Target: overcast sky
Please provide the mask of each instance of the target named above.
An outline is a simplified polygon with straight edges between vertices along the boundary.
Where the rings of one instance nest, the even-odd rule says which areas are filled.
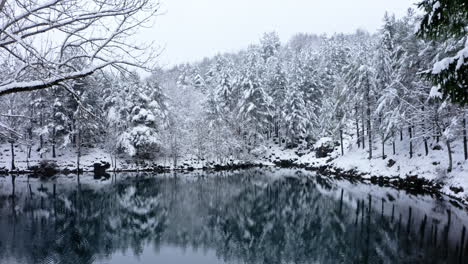
[[[332,34],[336,32],[350,33],[359,28],[374,32],[381,26],[383,15],[387,11],[401,17],[409,7],[415,8],[414,4],[418,0],[161,0],[163,14],[156,19],[156,23],[154,27],[143,32],[140,37],[146,40],[153,40],[159,45],[165,48],[160,58],[161,66],[169,66],[185,62],[193,62],[218,53],[236,51],[246,47],[250,44],[257,43],[264,32],[277,31],[283,43],[296,33],[302,32],[319,34],[323,33]]]

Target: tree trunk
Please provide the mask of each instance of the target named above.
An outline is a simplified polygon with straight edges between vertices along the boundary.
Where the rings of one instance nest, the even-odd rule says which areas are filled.
[[[26,159],[27,169],[30,169],[30,165],[29,161],[31,156],[30,157],[32,147],[29,145],[27,147],[27,154]]]
[[[28,137],[29,141],[27,145],[27,158],[28,162],[31,157],[31,153],[33,146],[33,130],[32,123],[33,125],[32,118],[33,120],[33,115],[31,112],[30,117],[30,119],[28,129]],[[29,165],[28,166],[29,168]]]
[[[449,140],[446,140],[447,150],[448,151],[449,163],[448,170],[446,171],[451,172],[452,170],[453,165],[452,154],[450,142]]]
[[[357,117],[356,120],[356,127],[357,143],[359,149],[360,147],[360,136],[359,125],[359,121]]]
[[[368,126],[369,130],[368,130],[369,150],[369,159],[372,159],[372,135],[370,127],[371,128],[370,120],[366,121],[368,122]]]
[[[43,156],[43,151],[42,153],[43,147],[43,136],[41,132],[40,139],[40,158],[44,157]],[[40,119],[40,124],[42,130],[43,124],[43,114],[41,110]]]
[[[466,126],[466,118],[464,115],[463,122],[463,138],[464,150],[464,154],[465,160],[468,160],[468,145]]]
[[[410,140],[410,158],[414,157],[413,156],[413,144],[412,140],[413,136],[412,134],[412,130],[411,125],[408,129]]]
[[[80,166],[81,148],[81,131],[78,127],[77,139],[76,137],[77,151],[77,172],[78,182],[80,182]]]
[[[367,116],[367,122],[369,146],[369,159],[372,159],[372,136],[371,117],[371,111],[370,106],[371,102],[370,101],[370,86],[368,82],[367,84],[366,98],[367,104],[367,110],[366,108]]]
[[[344,130],[340,129],[340,138],[341,152],[343,156],[344,154],[343,139],[343,131]]]
[[[428,146],[427,138],[426,123],[425,125],[426,120],[424,119],[423,118],[422,125],[422,132],[424,141],[425,151],[426,157],[429,153],[429,149]],[[422,110],[423,113],[425,111],[425,107],[423,105]]]
[[[382,159],[383,159],[387,158],[385,156],[385,141],[382,136]]]
[[[55,133],[56,135],[55,127],[53,128],[52,143],[52,158],[56,158],[56,137]]]
[[[27,159],[30,159],[31,158],[32,146],[33,143],[31,142],[27,149]]]
[[[395,135],[393,131],[392,134],[392,141],[393,155],[396,155],[395,139]]]
[[[426,156],[428,156],[429,152],[428,144],[426,136],[424,139],[425,151]]]
[[[13,142],[10,142],[11,150],[11,169],[12,171],[16,169],[15,164],[15,159],[14,144]]]
[[[403,141],[403,131],[400,127],[400,141]]]
[[[276,137],[279,138],[279,123],[276,119],[274,127],[275,131]]]
[[[177,137],[175,134],[174,138],[174,142],[173,157],[173,164],[175,170],[177,167],[177,160],[178,152],[177,141]]]
[[[365,126],[366,128],[365,124],[365,120],[364,120],[365,118],[363,113],[362,118],[362,135],[361,139],[362,137],[361,143],[362,141],[362,148],[365,149]]]

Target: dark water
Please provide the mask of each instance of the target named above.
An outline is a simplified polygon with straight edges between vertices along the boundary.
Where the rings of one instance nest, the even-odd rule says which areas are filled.
[[[16,180],[14,200],[10,177],[0,179],[0,263],[120,263],[124,264],[141,263],[328,263],[468,263],[468,235],[465,230],[468,225],[468,214],[466,209],[455,206],[444,197],[417,196],[393,189],[327,178],[291,170],[251,170],[235,173],[200,173],[172,175],[142,175],[118,174],[106,183],[95,184],[85,178],[80,185],[71,180],[56,182],[54,191],[53,183],[29,182],[20,178]]]

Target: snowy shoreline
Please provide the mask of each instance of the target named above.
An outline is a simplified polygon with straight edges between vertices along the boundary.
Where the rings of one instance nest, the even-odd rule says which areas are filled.
[[[188,158],[181,160],[177,168],[168,164],[167,160],[158,160],[141,163],[128,159],[119,159],[117,169],[111,168],[107,169],[106,173],[145,172],[153,172],[157,173],[203,171],[220,171],[239,170],[257,167],[269,167],[303,169],[317,172],[325,176],[340,179],[354,180],[375,185],[391,187],[413,193],[421,193],[437,195],[445,195],[456,200],[460,203],[468,205],[468,176],[463,177],[463,167],[464,163],[457,167],[460,173],[455,170],[455,174],[441,178],[437,176],[437,170],[409,173],[408,165],[397,159],[396,163],[404,168],[399,168],[400,174],[396,174],[396,170],[382,165],[387,163],[391,158],[384,160],[365,160],[365,153],[358,149],[352,149],[346,140],[345,143],[347,154],[341,157],[339,147],[335,147],[333,151],[323,158],[317,158],[315,150],[301,155],[297,149],[284,149],[273,143],[269,145],[261,157],[250,160],[238,160],[223,164],[215,162],[202,161]],[[71,151],[65,152],[55,159],[47,158],[41,159],[37,157],[29,161],[29,165],[37,165],[42,160],[52,161],[57,164],[58,173],[56,177],[65,177],[74,178],[76,173],[75,159]],[[15,162],[17,169],[13,171],[1,170],[9,165],[10,159],[5,153],[0,156],[0,179],[7,175],[28,175],[28,180],[34,172],[28,168],[21,151],[19,151]],[[94,173],[94,163],[110,162],[110,156],[101,149],[88,149],[81,159],[82,173]],[[426,162],[431,162],[429,158],[423,158]],[[413,160],[412,164],[417,164],[417,160]],[[365,167],[374,166],[372,170]],[[347,162],[350,158],[353,162]]]
[[[444,191],[444,185],[416,176],[412,176],[405,178],[401,178],[396,176],[392,177],[379,175],[372,175],[366,172],[351,170],[345,170],[335,165],[327,165],[311,166],[304,164],[300,164],[296,163],[292,160],[281,160],[276,162],[272,165],[265,162],[252,163],[250,162],[225,165],[216,164],[212,167],[192,168],[194,167],[176,168],[167,168],[163,170],[159,169],[144,168],[128,169],[120,169],[113,171],[106,171],[109,173],[124,173],[153,172],[159,174],[172,172],[213,171],[234,171],[243,170],[251,168],[259,168],[268,167],[296,169],[303,169],[309,171],[317,172],[322,176],[338,179],[344,179],[352,182],[356,181],[381,187],[389,187],[399,190],[403,190],[413,194],[426,194],[439,196],[443,195],[453,199],[451,202],[455,206],[468,208],[468,197],[461,195],[463,192],[463,187],[450,186],[451,193]],[[9,172],[7,174],[0,174],[0,179],[8,175],[23,175],[32,174],[33,172],[29,170]],[[65,175],[60,173],[55,176],[60,177],[76,177],[75,173],[69,173]],[[93,173],[93,170],[84,170],[79,174],[88,174]],[[28,178],[37,179],[41,177],[28,177]]]

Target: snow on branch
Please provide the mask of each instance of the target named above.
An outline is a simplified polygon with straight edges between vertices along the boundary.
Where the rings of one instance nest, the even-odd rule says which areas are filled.
[[[110,1],[94,0],[77,1],[73,0],[14,0],[0,2],[3,6],[0,10],[0,15],[3,21],[0,22],[0,59],[3,63],[0,67],[0,96],[12,93],[44,89],[61,84],[66,81],[82,78],[92,74],[96,71],[109,66],[121,70],[126,66],[130,66],[150,71],[153,69],[158,53],[151,43],[135,44],[133,37],[139,29],[150,26],[159,9],[159,2],[155,0],[114,0]]]
[[[1,122],[0,123],[0,137],[3,137],[8,139],[12,139],[15,137],[20,138],[23,136],[17,132],[16,131],[5,124]]]
[[[0,96],[13,93],[38,90],[51,87],[55,85],[58,85],[65,81],[70,80],[81,78],[85,77],[90,75],[96,71],[117,62],[113,61],[88,68],[81,71],[75,72],[71,72],[61,76],[50,78],[43,80],[28,81],[18,82],[13,82],[3,85],[0,84]]]

